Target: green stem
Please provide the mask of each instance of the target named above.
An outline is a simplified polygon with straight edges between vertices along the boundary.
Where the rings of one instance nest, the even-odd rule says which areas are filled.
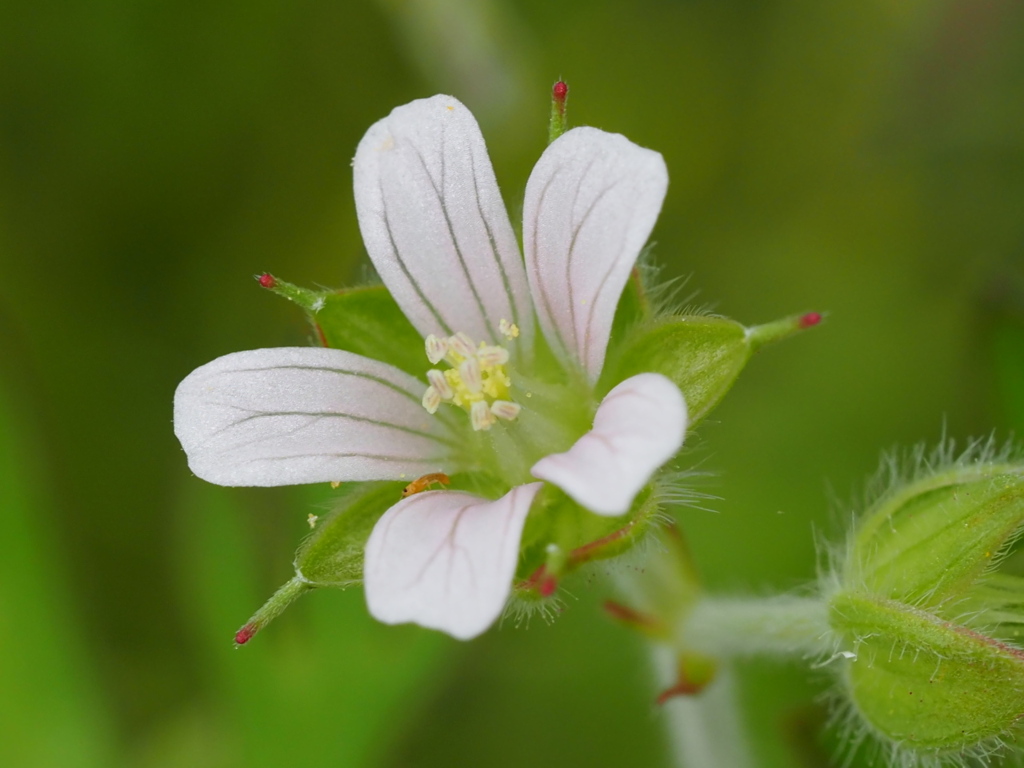
[[[703,598],[693,606],[679,632],[682,648],[707,654],[720,659],[757,656],[805,657],[831,654],[835,647],[834,636],[828,624],[828,603],[821,598],[780,595],[762,598]]]
[[[678,768],[753,768],[754,764],[736,702],[735,687],[731,671],[726,664],[718,669],[715,681],[699,694],[675,697],[665,702],[662,708],[674,766]],[[659,686],[664,689],[676,684],[678,672],[677,654],[670,646],[653,643],[650,648]]]

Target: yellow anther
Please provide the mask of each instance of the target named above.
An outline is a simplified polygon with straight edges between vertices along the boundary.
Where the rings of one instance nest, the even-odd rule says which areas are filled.
[[[422,404],[429,413],[434,414],[442,402],[451,402],[469,413],[474,430],[488,430],[498,419],[513,420],[518,414],[521,407],[510,400],[511,379],[505,368],[510,358],[508,350],[503,347],[482,342],[478,346],[467,334],[460,332],[443,340],[431,335],[425,342],[427,354],[432,363],[442,359],[452,367],[446,370],[432,369],[427,372],[428,386],[423,396]],[[513,324],[510,329],[518,330]]]
[[[507,339],[511,341],[519,336],[520,331],[517,325],[502,318],[499,322],[499,332]]]
[[[494,367],[503,365],[507,363],[509,359],[509,353],[505,348],[498,346],[488,345],[481,343],[477,353],[477,357],[480,362],[482,368],[486,369],[490,367]]]
[[[496,418],[491,412],[487,404],[483,401],[478,401],[473,403],[470,411],[471,423],[472,427],[475,431],[479,431],[488,429],[496,422]]]
[[[460,332],[448,339],[449,347],[450,351],[462,358],[468,358],[474,356],[475,352],[473,341],[467,334]]]
[[[433,334],[426,336],[425,343],[426,355],[431,364],[436,364],[446,357],[448,352],[449,344],[447,339],[438,337]]]
[[[459,375],[463,384],[471,396],[481,394],[483,387],[483,380],[480,362],[475,358],[471,357],[462,361],[458,368]]]
[[[451,400],[454,394],[444,373],[437,369],[432,369],[427,371],[427,378],[431,386],[435,389],[442,400],[447,401]]]
[[[500,400],[495,400],[491,405],[490,410],[493,415],[501,419],[510,421],[515,419],[521,410],[521,406],[512,402]]]
[[[436,412],[442,400],[441,397],[437,391],[433,386],[428,386],[425,391],[422,398],[422,404],[428,413],[433,414]]]

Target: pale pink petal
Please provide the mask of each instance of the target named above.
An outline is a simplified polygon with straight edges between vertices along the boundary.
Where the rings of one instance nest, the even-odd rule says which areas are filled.
[[[229,486],[271,486],[332,481],[400,479],[451,468],[445,461],[456,445],[442,421],[429,415],[420,404],[426,385],[392,366],[344,351],[319,348],[277,348],[240,352],[223,356],[193,371],[178,386],[174,400],[174,428],[194,473],[207,481]]]
[[[500,616],[511,590],[524,522],[541,482],[516,487],[496,502],[465,493],[449,491],[425,492],[403,499],[385,513],[375,526],[366,545],[364,572],[365,592],[370,613],[378,620],[391,624],[411,622],[443,631],[459,639],[469,639],[483,632]]]
[[[387,287],[421,335],[449,336],[461,330],[477,341],[504,342],[498,327],[502,319],[517,324],[525,341],[532,332],[532,315],[523,263],[479,128],[470,111],[453,97],[440,95],[403,105],[370,128],[359,145],[354,161],[354,190],[359,223],[369,255]]]
[[[533,476],[556,485],[581,505],[595,513],[612,516],[626,513],[634,498],[658,468],[676,453],[683,443],[687,422],[687,410],[682,394],[670,380],[660,374],[644,373],[625,380],[610,391],[597,409],[592,430],[586,433],[565,453],[549,455],[530,468]]]
[[[602,368],[616,306],[631,270],[654,225],[667,188],[667,170],[660,154],[633,144],[623,136],[581,126],[566,133],[548,147],[533,170],[525,192],[523,236],[527,275],[543,332],[554,347],[574,357],[594,381]]]

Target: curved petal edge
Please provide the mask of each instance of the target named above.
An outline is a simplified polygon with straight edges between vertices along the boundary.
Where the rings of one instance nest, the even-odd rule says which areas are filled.
[[[462,330],[476,340],[501,342],[499,322],[503,319],[520,327],[520,344],[531,338],[533,322],[524,267],[478,124],[465,106],[452,96],[438,95],[398,107],[371,127],[360,142],[353,162],[355,199],[359,224],[368,253],[386,286],[420,334],[446,336]]]
[[[273,486],[320,482],[400,479],[440,471],[457,446],[439,419],[430,417],[420,403],[426,385],[394,367],[346,351],[317,348],[275,348],[240,352],[223,356],[193,371],[179,385],[174,396],[174,428],[194,474],[208,481],[227,486]]]
[[[372,531],[365,550],[364,583],[369,612],[378,620],[390,624],[412,622],[448,633],[458,639],[470,639],[484,632],[501,614],[511,592],[523,528],[529,509],[542,483],[533,483],[516,487],[495,502],[466,493],[450,491],[427,491],[400,501],[383,515]]]
[[[674,455],[682,446],[687,425],[687,411],[684,398],[675,384],[661,374],[645,373],[626,379],[609,392],[597,409],[592,429],[584,435],[565,453],[548,455],[531,468],[532,475],[559,487],[580,504],[595,513],[610,516],[621,515],[628,511],[634,498],[661,465]]]
[[[632,143],[623,136],[583,126],[569,131],[547,147],[529,178],[525,194],[523,235],[526,269],[532,295],[545,336],[553,346],[574,357],[594,382],[602,369],[617,303],[633,266],[653,228],[667,190],[668,178],[666,166],[660,154]]]

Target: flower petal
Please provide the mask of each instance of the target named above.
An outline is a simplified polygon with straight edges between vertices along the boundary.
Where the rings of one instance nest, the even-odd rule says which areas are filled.
[[[469,639],[483,632],[499,617],[511,590],[524,522],[541,482],[516,487],[494,502],[467,493],[446,491],[424,492],[398,502],[381,517],[368,540],[365,553],[364,579],[367,602],[371,614],[382,622],[393,624],[408,622],[443,631],[459,639]]]
[[[421,335],[449,336],[461,330],[477,341],[502,342],[498,322],[503,319],[518,325],[523,340],[532,334],[532,317],[524,267],[479,128],[470,111],[453,97],[440,95],[403,105],[370,128],[359,145],[354,161],[354,190],[359,223],[369,255],[385,284]]]
[[[549,455],[530,468],[532,476],[555,484],[584,507],[598,514],[613,516],[627,512],[635,496],[660,466],[677,452],[683,443],[687,422],[687,410],[682,394],[668,378],[656,373],[643,373],[625,380],[610,391],[597,409],[592,430],[586,433],[565,453]]]
[[[401,479],[439,470],[456,445],[440,420],[427,414],[420,402],[426,386],[392,366],[341,350],[314,348],[278,348],[240,352],[223,356],[193,371],[178,385],[174,402],[174,428],[194,473],[207,481],[229,486],[270,486],[331,481]]]
[[[623,136],[585,127],[571,130],[551,144],[538,161],[527,184],[524,205],[524,251],[530,287],[544,333],[553,346],[574,357],[594,381],[601,371],[616,305],[631,270],[654,225],[667,189],[667,170],[660,154],[633,144]]]

